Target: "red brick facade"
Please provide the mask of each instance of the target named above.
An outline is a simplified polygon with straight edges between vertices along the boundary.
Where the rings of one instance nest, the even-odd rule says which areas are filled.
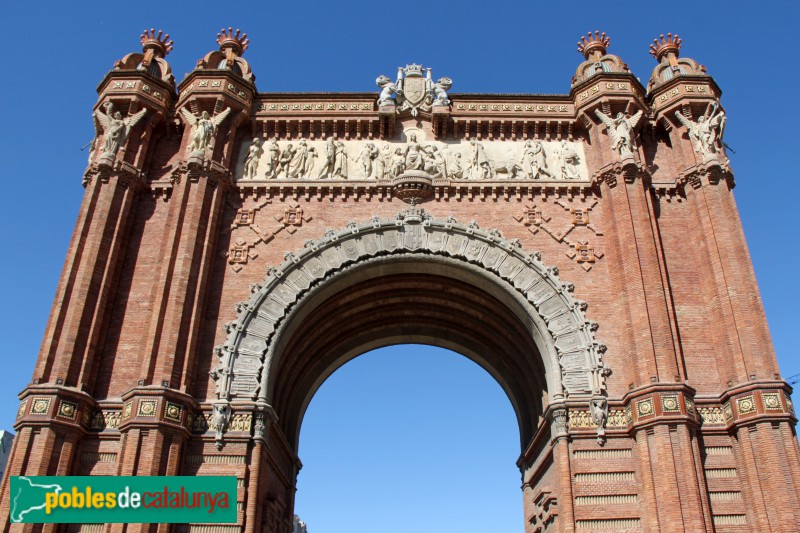
[[[519,418],[525,531],[788,531],[800,529],[800,455],[788,385],[781,379],[732,191],[735,182],[721,143],[720,89],[696,61],[679,57],[680,39],[670,36],[652,47],[659,63],[646,90],[607,47],[605,36],[590,35],[568,96],[456,94],[408,66],[405,91],[377,106],[375,94],[259,94],[245,59],[246,39],[228,31],[176,88],[165,57],[172,45],[156,35],[143,35],[144,53],[125,56],[101,82],[96,109],[98,135],[84,180],[86,191],[31,384],[22,392],[14,447],[0,492],[2,530],[290,532],[299,459],[295,453],[302,415],[317,386],[345,361],[375,347],[392,342],[426,342],[453,349],[481,363],[506,389]],[[107,525],[61,526],[9,525],[8,475],[187,475],[214,473],[239,477],[238,526]],[[524,158],[504,161],[497,154],[528,148],[538,140],[550,161],[547,174],[533,175]],[[303,139],[316,150],[313,172],[291,155]],[[437,166],[434,147],[466,157]],[[414,170],[417,136],[431,165]],[[398,148],[405,171],[387,171]],[[329,138],[334,157],[349,157],[326,168]],[[414,101],[415,83],[431,92]],[[248,175],[248,154],[254,154],[253,175]],[[701,118],[718,128],[700,130]],[[478,144],[491,154],[483,164]],[[399,198],[420,200],[413,208]]]

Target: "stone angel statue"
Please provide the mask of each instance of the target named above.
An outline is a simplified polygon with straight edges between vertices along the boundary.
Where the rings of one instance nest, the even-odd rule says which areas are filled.
[[[115,156],[120,147],[124,144],[132,128],[145,116],[147,109],[143,108],[138,112],[123,119],[120,111],[114,111],[113,104],[108,103],[104,106],[107,112],[102,113],[99,109],[95,111],[94,116],[104,132],[104,136],[102,148],[102,154],[106,156]]]
[[[211,117],[207,111],[203,111],[200,117],[197,117],[184,107],[179,110],[187,123],[191,125],[190,135],[191,139],[188,149],[190,153],[197,152],[203,152],[209,148],[213,148],[213,144],[218,127],[231,111],[231,109],[227,108],[215,116]]]
[[[686,118],[677,110],[675,114],[678,119],[688,130],[690,139],[693,141],[694,150],[704,157],[708,157],[718,153],[718,141],[721,141],[726,121],[725,113],[719,107],[717,102],[711,103],[711,110],[708,116],[702,115],[696,122]]]
[[[612,149],[619,154],[621,158],[631,157],[633,154],[633,132],[643,113],[642,110],[629,117],[620,112],[613,119],[596,109],[595,114],[603,123],[606,127],[612,139]]]

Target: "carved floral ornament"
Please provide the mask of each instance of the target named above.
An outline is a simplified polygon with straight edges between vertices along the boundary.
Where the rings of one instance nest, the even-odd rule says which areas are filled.
[[[277,268],[271,268],[262,285],[253,285],[251,299],[237,305],[238,318],[225,326],[228,334],[225,344],[216,348],[221,365],[210,374],[217,382],[217,393],[220,400],[269,400],[266,386],[276,338],[287,316],[314,286],[331,278],[349,265],[382,256],[418,254],[451,262],[476,266],[491,281],[504,285],[507,290],[517,292],[526,303],[528,313],[544,321],[553,347],[542,350],[542,356],[550,361],[546,366],[560,369],[560,375],[547,380],[553,396],[562,393],[569,398],[590,400],[605,395],[605,378],[611,372],[601,359],[606,348],[595,340],[596,324],[587,320],[583,314],[588,305],[572,297],[573,286],[562,282],[555,267],[544,266],[538,253],[525,253],[516,239],[505,240],[498,230],[484,230],[475,223],[463,224],[450,217],[445,220],[434,219],[423,210],[413,207],[390,219],[373,218],[364,224],[350,223],[343,231],[328,230],[322,239],[308,241],[303,249],[286,255],[286,261]]]

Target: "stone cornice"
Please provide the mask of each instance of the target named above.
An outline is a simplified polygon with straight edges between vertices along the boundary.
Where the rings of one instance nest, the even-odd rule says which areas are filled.
[[[177,99],[177,94],[170,84],[143,71],[125,71],[113,70],[108,72],[98,86],[97,91],[100,96],[98,100],[98,105],[105,96],[117,99],[121,97],[125,98],[138,97],[147,102],[154,107],[163,109],[170,108]]]

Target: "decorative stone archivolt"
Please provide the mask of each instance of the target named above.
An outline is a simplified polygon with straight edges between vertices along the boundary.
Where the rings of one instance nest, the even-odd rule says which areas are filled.
[[[582,143],[566,141],[486,141],[466,140],[453,142],[425,141],[412,132],[406,142],[384,142],[328,139],[324,140],[301,139],[288,141],[256,138],[240,147],[236,176],[241,183],[275,180],[348,180],[389,181],[410,170],[426,172],[432,179],[465,180],[488,180],[587,181],[588,175]],[[619,142],[630,145],[629,136]],[[187,116],[186,120],[191,124],[195,117]],[[614,132],[625,128],[614,126]],[[627,127],[631,119],[625,118]]]
[[[217,382],[217,393],[220,400],[269,400],[266,387],[276,335],[290,311],[303,300],[314,286],[332,278],[350,265],[368,261],[381,256],[406,256],[410,254],[472,268],[510,292],[515,293],[529,315],[545,325],[549,337],[540,349],[547,368],[560,369],[560,375],[548,379],[549,395],[564,395],[568,398],[591,400],[605,395],[605,378],[611,372],[601,359],[606,348],[595,340],[596,325],[583,316],[588,304],[572,298],[573,285],[560,281],[557,268],[544,266],[538,253],[525,253],[516,239],[504,239],[498,230],[483,230],[474,222],[463,224],[450,217],[445,220],[434,219],[422,210],[413,207],[390,219],[373,218],[364,224],[352,222],[340,231],[328,230],[322,239],[307,241],[304,249],[286,254],[286,261],[277,268],[270,268],[263,284],[253,285],[250,300],[237,304],[237,319],[226,325],[227,341],[215,349],[220,365],[210,373]]]

